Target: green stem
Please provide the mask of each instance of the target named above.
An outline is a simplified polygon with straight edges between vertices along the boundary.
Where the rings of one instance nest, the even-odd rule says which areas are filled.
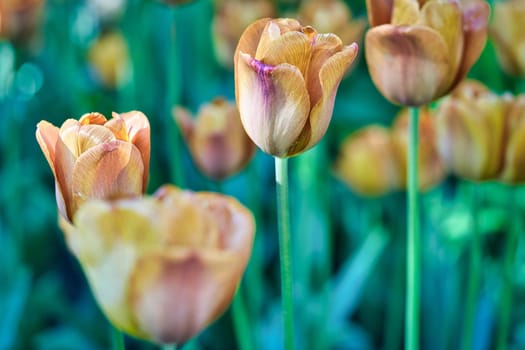
[[[517,244],[519,239],[519,213],[515,203],[515,199],[514,192],[511,191],[509,203],[512,217],[506,244],[503,266],[503,287],[500,300],[499,319],[499,324],[497,336],[497,350],[505,350],[508,348],[507,344],[511,320],[512,302],[513,304],[514,280],[513,275]]]
[[[164,350],[177,350],[177,345],[175,344],[163,344],[162,346],[161,344],[161,349]]]
[[[418,191],[419,186],[418,181],[418,164],[419,152],[418,148],[419,140],[419,109],[416,107],[410,107],[409,135],[408,152],[408,219],[407,254],[406,317],[405,322],[405,350],[415,350],[419,349],[419,319],[420,297],[420,270],[421,248],[419,224]]]
[[[479,285],[480,283],[480,274],[482,254],[482,243],[478,228],[479,212],[479,208],[477,190],[477,184],[473,183],[471,190],[472,225],[472,235],[470,243],[470,253],[468,279],[467,296],[465,310],[465,319],[463,327],[463,350],[472,350],[473,338],[474,323],[477,307]]]
[[[122,332],[118,329],[113,326],[111,326],[111,338],[112,350],[123,350],[125,349],[124,336]]]
[[[294,350],[294,331],[293,308],[293,296],[291,250],[290,224],[288,200],[288,159],[275,157],[275,173],[278,217],[281,278],[281,287],[283,311],[284,331],[284,350]]]
[[[239,350],[250,350],[254,348],[254,343],[251,338],[250,325],[243,297],[241,288],[239,288],[233,302],[232,308],[234,325]]]

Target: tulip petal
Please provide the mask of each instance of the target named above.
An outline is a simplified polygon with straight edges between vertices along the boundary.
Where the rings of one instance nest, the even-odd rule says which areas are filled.
[[[59,130],[57,127],[46,121],[42,121],[37,124],[36,137],[37,141],[54,175],[56,176],[55,171],[55,150],[56,144],[59,138]]]
[[[111,120],[104,124],[104,126],[112,132],[117,140],[125,141],[129,141],[128,137],[128,133],[127,129],[126,124],[123,119],[119,118],[112,118]]]
[[[271,18],[264,18],[256,21],[251,24],[246,28],[241,37],[237,46],[234,57],[234,61],[237,60],[237,57],[241,51],[242,52],[246,53],[253,57],[255,56],[260,39],[263,32],[268,22],[271,21]]]
[[[307,144],[306,149],[310,148],[317,144],[324,135],[329,125],[332,115],[336,95],[338,87],[345,73],[356,58],[358,51],[358,47],[356,43],[344,47],[343,50],[330,57],[321,68],[319,72],[319,78],[322,94],[321,98],[312,109],[309,120],[309,136],[307,140]]]
[[[107,121],[106,117],[100,113],[96,112],[90,112],[92,113],[87,113],[81,116],[80,120],[79,118],[79,123],[82,125],[91,125],[89,124],[98,125],[104,125]]]
[[[267,66],[257,61],[247,54],[240,53],[237,63],[236,90],[238,94],[237,99],[240,114],[243,125],[247,133],[257,146],[267,153],[277,156],[286,156],[289,149],[301,132],[307,120],[310,108],[309,98],[304,79],[297,67],[285,63],[275,67]]]
[[[392,13],[392,18],[390,22],[386,22],[395,25],[413,25],[417,23],[419,19],[420,15],[420,6],[418,0],[393,0],[394,2]]]
[[[241,270],[238,263],[238,255],[211,251],[194,251],[186,249],[176,249],[167,254],[146,255],[139,261],[131,278],[128,297],[139,326],[149,337],[160,343],[173,343],[182,344],[197,334],[224,312],[232,300],[240,278]]]
[[[432,1],[427,3],[423,6],[420,24],[428,26],[441,34],[448,48],[449,66],[449,70],[438,94],[443,95],[450,91],[452,83],[455,79],[462,61],[464,46],[462,13],[459,4],[455,2],[438,2]]]
[[[439,88],[447,77],[449,64],[448,49],[441,35],[433,29],[421,26],[399,27],[391,25],[383,25],[369,30],[366,36],[366,56],[371,76],[375,84],[384,96],[393,103],[409,106],[420,106],[429,102],[438,97]]]
[[[136,196],[142,194],[144,190],[142,181],[144,168],[140,153],[136,147],[129,143],[116,140],[93,147],[79,157],[73,168],[72,177],[72,196],[73,200],[71,206],[72,213],[76,211],[85,200],[95,198],[112,199]]]
[[[366,0],[366,4],[369,21],[372,27],[378,26],[383,24],[387,24],[391,22],[392,13],[393,9],[393,4],[394,0]]]
[[[464,42],[463,57],[462,62],[459,68],[452,86],[452,88],[456,86],[463,80],[474,63],[476,62],[485,46],[487,37],[487,23],[489,18],[490,8],[486,2],[482,1],[483,2],[476,2],[466,6],[463,12],[463,20]]]

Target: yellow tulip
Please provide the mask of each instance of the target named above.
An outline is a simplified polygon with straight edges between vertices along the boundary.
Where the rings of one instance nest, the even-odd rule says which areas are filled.
[[[159,343],[183,343],[196,335],[222,314],[231,302],[251,254],[255,228],[253,215],[236,200],[227,196],[211,193],[183,191],[171,186],[163,186],[153,196],[113,201],[92,200],[85,203],[76,213],[73,225],[62,222],[71,249],[78,259],[85,273],[98,304],[114,326],[133,336]]]
[[[354,60],[357,54],[357,43],[345,46],[335,34],[319,34],[311,27],[303,27],[294,19],[263,19],[255,22],[248,27],[240,38],[234,58],[236,99],[243,125],[247,133],[257,146],[265,152],[278,157],[289,157],[303,152],[317,144],[325,133],[331,119],[337,89],[342,78]]]
[[[110,32],[99,37],[89,49],[89,61],[103,85],[109,88],[114,88],[123,83],[128,67],[128,48],[125,40],[121,34],[117,32]]]
[[[215,13],[212,26],[212,31],[216,56],[219,62],[224,66],[231,69],[233,66],[233,58],[236,46],[244,30],[253,22],[261,18],[269,17],[273,17],[276,13],[275,7],[272,1],[268,0],[215,0]]]
[[[480,83],[472,80],[467,80],[458,86],[456,90],[440,104],[435,114],[436,119],[439,147],[441,156],[449,171],[458,176],[474,181],[489,180],[497,178],[502,166],[502,157],[504,150],[506,104],[500,97],[493,93]]]
[[[507,142],[505,147],[504,162],[500,178],[504,182],[511,184],[523,184],[525,181],[525,93],[512,99],[509,103],[510,104],[506,120],[507,126]]]
[[[238,111],[235,104],[229,103],[225,99],[217,98],[210,103],[202,106],[195,120],[188,111],[179,107],[174,110],[174,116],[181,129],[192,156],[200,170],[207,176],[216,180],[221,180],[238,172],[248,163],[254,154],[255,146],[243,129]]]
[[[489,5],[483,0],[466,1],[462,4],[457,0],[367,0],[367,4],[370,22],[373,27],[368,32],[365,39],[366,51],[366,58],[373,82],[384,96],[393,103],[408,106],[421,106],[447,94],[462,81],[470,68],[478,58],[486,42]]]
[[[524,28],[525,18],[525,2],[522,0],[510,0],[503,2],[495,2],[494,7],[494,13],[490,29],[490,34],[496,49],[497,56],[504,70],[509,74],[521,76],[525,76],[525,32]]]
[[[418,163],[419,181],[419,186],[420,190],[427,190],[439,184],[445,176],[445,169],[439,154],[437,140],[437,134],[433,116],[428,109],[421,107],[419,121],[419,133],[421,141],[419,144],[419,159]],[[408,109],[404,108],[397,116],[392,127],[392,133],[393,143],[398,155],[400,162],[401,175],[403,187],[406,188],[407,176],[407,157],[408,141],[409,137],[408,132],[409,126]]]
[[[399,160],[393,146],[391,135],[389,130],[381,126],[370,126],[358,131],[347,138],[341,146],[340,154],[336,163],[335,170],[338,177],[345,182],[356,192],[362,195],[369,196],[379,196],[401,187],[402,181]]]
[[[121,114],[113,113],[113,118],[108,121],[101,113],[89,113],[84,115],[78,120],[68,119],[59,128],[46,121],[39,122],[37,126],[36,138],[54,174],[57,204],[61,215],[71,221],[75,212],[89,198],[112,199],[144,194],[147,185],[150,155],[150,129],[148,119],[143,113],[136,111]]]

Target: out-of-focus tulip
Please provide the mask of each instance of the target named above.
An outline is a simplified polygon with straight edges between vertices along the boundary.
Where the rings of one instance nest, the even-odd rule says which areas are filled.
[[[113,199],[144,194],[147,185],[150,155],[150,129],[148,119],[143,113],[136,111],[121,114],[113,113],[113,118],[108,121],[101,113],[89,113],[84,115],[78,120],[68,119],[59,128],[46,121],[39,122],[37,127],[36,138],[55,176],[56,199],[60,214],[68,220],[72,220],[74,214],[83,202],[91,198],[104,199]]]
[[[200,170],[207,176],[216,180],[221,180],[238,172],[247,164],[254,154],[255,146],[243,129],[238,111],[235,104],[229,103],[225,99],[218,98],[203,106],[199,111],[197,116],[194,120],[188,111],[179,107],[174,110],[174,116],[181,129],[192,156]]]
[[[483,0],[462,1],[451,0],[367,0],[369,19],[372,26],[366,36],[366,58],[372,79],[382,94],[392,103],[408,106],[421,106],[447,94],[463,80],[470,68],[478,58],[486,42],[489,5]]]
[[[525,32],[524,28],[525,18],[525,2],[522,0],[510,0],[503,2],[495,2],[494,7],[494,12],[490,29],[490,34],[496,48],[496,52],[503,69],[509,74],[521,76],[525,76]]]
[[[168,5],[176,6],[177,5],[181,5],[193,2],[195,0],[160,0],[163,2]]]
[[[197,334],[222,314],[231,302],[251,254],[255,228],[253,215],[236,200],[227,196],[211,193],[182,191],[172,186],[163,186],[153,196],[113,201],[92,200],[85,203],[76,213],[73,225],[61,222],[71,249],[81,263],[96,299],[107,317],[116,327],[133,336],[159,343],[183,343]]]
[[[44,0],[0,0],[0,38],[11,39],[17,41],[31,39],[39,23],[42,13],[42,9],[44,4]]]
[[[421,190],[427,190],[440,183],[445,175],[444,167],[438,151],[437,139],[435,123],[431,114],[428,109],[423,108],[420,110],[419,125],[419,136],[420,134],[418,167],[419,175],[419,186]],[[392,134],[393,142],[400,160],[400,168],[402,171],[402,181],[403,187],[406,187],[407,175],[407,154],[409,135],[409,126],[408,109],[403,109],[397,116],[392,129]]]
[[[472,80],[467,80],[458,86],[450,96],[444,99],[437,109],[435,114],[439,148],[442,159],[449,171],[460,177],[477,181],[495,179],[501,170],[505,136],[505,120],[506,106],[503,100],[480,83]]]
[[[128,48],[124,39],[120,33],[114,32],[109,32],[98,38],[91,47],[89,51],[89,62],[96,72],[97,76],[104,85],[109,88],[115,88],[123,82],[128,68]]]
[[[525,95],[523,94],[511,99],[506,120],[507,124],[507,139],[505,151],[503,168],[501,174],[501,180],[507,183],[514,184],[523,184],[525,181]]]
[[[275,17],[276,11],[273,2],[269,0],[215,0],[215,14],[212,26],[215,52],[218,60],[222,65],[229,68],[233,67],[233,58],[236,47],[243,32],[250,24],[259,19],[267,17]]]
[[[361,43],[366,23],[365,19],[352,19],[352,13],[349,7],[341,0],[312,0],[303,3],[298,12],[299,22],[312,26],[318,31],[324,33],[333,33],[339,37],[343,43],[357,42]]]
[[[340,154],[336,162],[335,170],[338,177],[348,184],[354,191],[362,195],[369,196],[377,196],[385,194],[393,189],[400,188],[402,184],[401,171],[398,157],[394,149],[391,136],[390,131],[380,126],[370,126],[351,135],[345,140],[341,146]]]
[[[255,144],[265,152],[277,157],[289,157],[305,151],[317,144],[325,133],[331,119],[337,89],[343,76],[356,57],[358,49],[355,43],[345,46],[335,34],[319,34],[311,27],[303,27],[294,19],[262,19],[251,24],[242,35],[236,50],[234,61],[236,98],[244,128]]]

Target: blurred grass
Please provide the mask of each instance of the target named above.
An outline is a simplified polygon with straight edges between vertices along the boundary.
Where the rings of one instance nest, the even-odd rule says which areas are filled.
[[[53,178],[34,138],[35,124],[43,118],[59,126],[65,119],[95,110],[109,116],[112,111],[142,110],[151,120],[152,134],[151,193],[161,184],[172,181],[180,170],[186,187],[198,190],[217,188],[194,167],[184,145],[176,140],[169,107],[176,102],[194,110],[218,94],[234,100],[232,72],[219,66],[214,57],[210,27],[213,11],[212,0],[202,0],[173,9],[153,0],[128,0],[121,18],[108,21],[95,17],[85,0],[49,0],[46,5],[41,29],[34,46],[16,45],[6,41],[0,43],[0,179],[3,184],[0,197],[0,349],[108,349],[110,342],[109,326],[96,305],[78,265],[65,246],[63,236],[57,228]],[[300,157],[291,159],[291,200],[298,344],[300,349],[401,349],[404,284],[405,199],[402,192],[375,199],[362,199],[333,177],[331,167],[341,141],[351,132],[372,122],[390,125],[397,108],[384,100],[370,80],[361,47],[359,59],[351,74],[341,83],[330,128],[322,144]],[[423,254],[423,349],[457,349],[460,345],[467,276],[467,247],[471,239],[472,209],[466,183],[452,177],[438,187],[422,196]],[[273,184],[273,160],[260,152],[247,170],[222,184],[224,191],[240,199],[257,214],[256,249],[241,288],[256,342],[254,349],[281,349],[278,255]],[[514,220],[508,208],[509,188],[495,183],[479,184],[479,228],[482,238],[481,292],[474,321],[474,349],[493,349],[498,316],[503,258],[510,222]],[[107,28],[119,28],[130,47],[131,79],[117,90],[101,86],[85,59],[91,42]],[[515,188],[516,215],[521,224],[516,268],[509,349],[525,349],[525,246],[522,238],[525,188]],[[491,43],[470,73],[498,92],[523,88],[523,83],[500,72]],[[230,311],[183,349],[237,349]],[[127,337],[127,349],[154,349],[152,345]],[[365,16],[364,1],[348,1],[357,16]],[[282,10],[293,9],[297,2],[280,2]]]

